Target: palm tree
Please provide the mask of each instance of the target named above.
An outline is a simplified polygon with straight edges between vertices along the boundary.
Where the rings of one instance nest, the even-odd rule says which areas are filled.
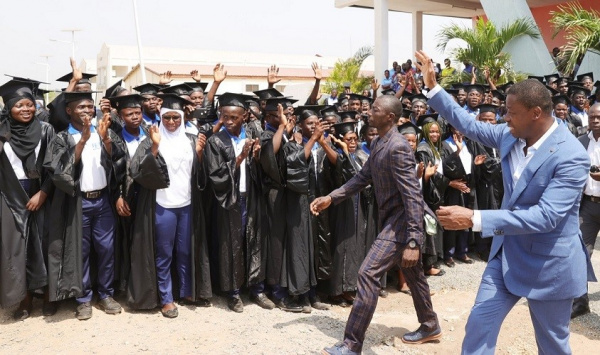
[[[534,38],[540,38],[539,30],[533,21],[529,19],[519,19],[504,27],[497,29],[491,21],[485,21],[480,17],[473,28],[467,28],[454,24],[441,29],[437,36],[439,41],[437,49],[444,51],[452,39],[461,39],[467,43],[467,47],[454,49],[451,55],[455,60],[464,63],[468,62],[477,68],[488,68],[497,83],[501,84],[522,76],[514,71],[510,59],[510,54],[503,52],[504,47],[512,40],[521,36],[528,36]],[[472,78],[463,72],[443,80],[442,84],[447,85],[453,82],[469,82]],[[479,69],[477,82],[484,82],[483,71]]]
[[[351,91],[354,92],[359,93],[363,90],[370,87],[372,76],[367,77],[360,74],[360,70],[363,63],[367,58],[373,54],[373,47],[365,46],[358,49],[358,50],[352,57],[345,60],[338,60],[335,64],[333,69],[324,86],[324,92],[329,93],[335,88],[338,92],[343,92],[343,84],[348,82],[351,83]]]
[[[600,13],[592,9],[588,11],[583,9],[579,3],[572,3],[565,5],[560,5],[557,12],[552,10],[550,22],[555,26],[553,37],[564,30],[566,33],[565,37],[567,44],[562,47],[559,57],[558,69],[563,72],[571,74],[579,60],[583,57],[588,49],[594,49],[600,52]]]

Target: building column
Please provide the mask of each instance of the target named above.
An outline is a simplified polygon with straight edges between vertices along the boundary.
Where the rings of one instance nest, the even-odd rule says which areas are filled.
[[[412,13],[412,31],[413,35],[412,42],[412,48],[413,52],[412,52],[410,57],[413,58],[413,54],[418,50],[423,49],[423,12],[417,11]],[[401,59],[404,60],[404,58]]]
[[[374,0],[374,18],[375,30],[374,67],[375,71],[374,76],[379,82],[383,76],[384,72],[389,66],[388,59],[389,61],[389,45],[388,34],[389,30],[388,21],[388,13],[389,9],[388,4],[388,0]]]

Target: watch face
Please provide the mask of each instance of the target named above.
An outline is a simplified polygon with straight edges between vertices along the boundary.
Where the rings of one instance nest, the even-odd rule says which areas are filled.
[[[416,242],[413,240],[411,240],[408,245],[409,245],[410,248],[415,248],[416,246]]]

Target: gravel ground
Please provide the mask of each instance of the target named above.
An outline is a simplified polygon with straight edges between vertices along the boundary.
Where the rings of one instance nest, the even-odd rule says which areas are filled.
[[[180,317],[172,320],[163,318],[158,311],[148,312],[134,312],[127,309],[121,315],[109,316],[95,308],[93,318],[84,322],[74,319],[75,304],[73,300],[61,303],[59,311],[54,317],[41,317],[41,301],[36,299],[32,317],[24,321],[16,322],[12,320],[12,314],[16,307],[0,311],[0,354],[37,353],[63,354],[80,353],[106,354],[111,353],[159,353],[272,354],[314,354],[340,340],[349,312],[348,308],[334,307],[329,311],[314,311],[310,314],[292,314],[277,310],[266,311],[251,303],[247,298],[243,298],[246,306],[242,315],[229,311],[224,298],[215,296],[212,308],[179,307]],[[477,261],[471,265],[458,264],[452,269],[445,268],[446,276],[428,278],[435,295],[431,298],[445,334],[438,343],[410,346],[403,344],[399,338],[403,333],[416,329],[418,324],[410,296],[395,291],[393,284],[388,287],[389,297],[379,301],[378,307],[368,332],[364,348],[364,354],[458,354],[464,334],[464,326],[474,299],[485,262]],[[526,302],[522,299],[507,317],[500,332],[497,354],[536,354],[537,350]],[[592,313],[578,318],[572,322],[571,346],[575,354],[596,354],[600,345],[600,284],[590,283],[590,296]],[[600,250],[594,254],[593,263],[596,270],[600,270]]]

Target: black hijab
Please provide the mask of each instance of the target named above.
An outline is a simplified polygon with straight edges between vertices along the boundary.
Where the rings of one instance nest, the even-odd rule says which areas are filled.
[[[11,134],[9,141],[8,141],[13,151],[22,162],[25,173],[28,178],[33,179],[40,178],[40,173],[36,166],[36,159],[35,150],[41,139],[42,132],[41,129],[41,124],[35,116],[27,123],[19,122],[12,117],[10,113],[13,106],[19,101],[23,99],[28,99],[35,103],[35,99],[26,95],[13,98],[8,101],[4,110],[2,113],[4,124],[8,123]]]

